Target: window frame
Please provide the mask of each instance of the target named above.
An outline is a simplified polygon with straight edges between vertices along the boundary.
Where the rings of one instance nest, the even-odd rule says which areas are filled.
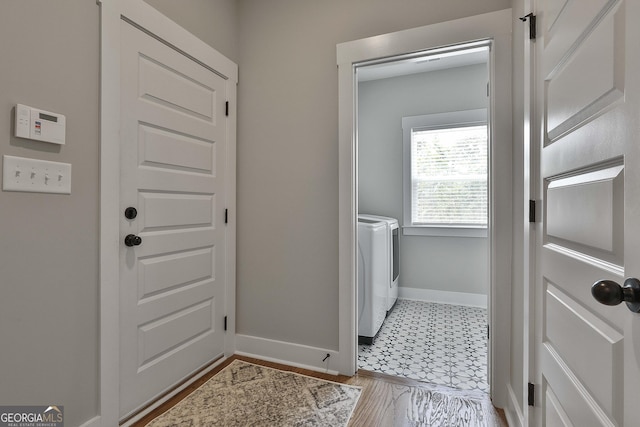
[[[412,186],[411,163],[411,140],[413,129],[426,130],[444,129],[456,127],[479,126],[487,126],[487,195],[489,196],[490,169],[489,164],[490,130],[488,118],[488,112],[487,108],[467,110],[404,117],[402,118],[403,142],[403,235],[441,236],[462,237],[487,237],[489,218],[487,218],[487,225],[448,225],[412,224]]]

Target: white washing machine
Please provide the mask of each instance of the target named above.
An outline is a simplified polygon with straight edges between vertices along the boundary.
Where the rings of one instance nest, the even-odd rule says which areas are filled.
[[[386,278],[387,232],[387,225],[384,221],[364,219],[358,219],[358,327],[359,343],[372,344],[386,316],[387,282]]]
[[[388,266],[386,276],[388,278],[387,285],[388,292],[387,293],[386,306],[387,316],[397,301],[398,294],[399,274],[399,224],[397,219],[390,217],[366,214],[359,214],[357,218],[384,222],[387,226],[387,253],[386,257]]]

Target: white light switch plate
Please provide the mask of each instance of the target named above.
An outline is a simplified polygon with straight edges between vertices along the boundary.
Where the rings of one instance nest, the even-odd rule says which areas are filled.
[[[3,155],[3,190],[8,191],[71,194],[71,164]]]

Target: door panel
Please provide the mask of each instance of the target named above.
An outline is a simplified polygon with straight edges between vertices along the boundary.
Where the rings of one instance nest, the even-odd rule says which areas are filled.
[[[594,171],[585,172],[580,171],[567,178],[549,180],[546,195],[546,233],[548,242],[554,242],[563,247],[573,249],[588,255],[620,265],[623,261],[624,249],[623,241],[624,223],[624,179],[623,166],[613,166]]]
[[[215,219],[214,214],[216,206],[214,195],[193,195],[169,193],[145,193],[139,192],[139,205],[141,209],[140,221],[141,231],[150,231],[153,229],[179,226],[183,228],[189,226],[209,226],[215,223]]]
[[[566,424],[559,425],[590,426],[608,426],[619,425],[617,419],[612,419],[610,415],[604,412],[593,400],[589,392],[582,384],[552,347],[547,347],[542,356],[542,366],[546,373],[545,380],[542,384],[543,394],[551,394],[557,397],[557,403],[556,411],[566,414]]]
[[[141,246],[121,246],[120,293],[120,385],[120,417],[126,417],[224,354],[224,257],[225,235],[220,203],[225,198],[225,127],[220,112],[224,115],[225,81],[221,76],[122,20],[121,69],[121,211],[132,205],[139,212],[134,219],[121,218],[121,242],[128,233],[142,237]]]
[[[575,300],[551,284],[547,283],[545,297],[546,315],[545,322],[547,326],[545,337],[545,344],[556,352],[559,357],[569,366],[576,377],[581,378],[584,387],[595,400],[608,412],[614,412],[615,402],[619,402],[620,393],[622,389],[621,378],[615,375],[615,368],[623,362],[623,336],[608,324],[597,317],[591,311],[584,308]],[[594,360],[597,360],[597,369],[594,369]]]
[[[540,26],[544,31],[544,37],[541,43],[545,53],[545,62],[541,64],[544,75],[549,76],[555,68],[559,67],[570,58],[571,51],[581,44],[584,39],[597,24],[602,16],[606,14],[619,0],[569,0],[565,2],[558,0],[552,1],[539,1],[538,5],[542,22]]]
[[[141,259],[139,267],[139,280],[142,293],[138,296],[144,298],[180,285],[213,278],[214,274],[214,267],[212,261],[216,256],[213,254],[214,248],[206,248],[199,250],[185,252],[178,255],[161,256],[149,259]]]
[[[612,426],[634,426],[640,418],[640,406],[635,401],[640,393],[640,342],[636,342],[640,319],[623,305],[612,307],[600,304],[591,296],[591,284],[606,278],[622,284],[624,277],[639,276],[640,230],[634,223],[640,204],[640,189],[637,183],[640,166],[640,139],[635,131],[638,127],[640,87],[624,76],[640,75],[640,61],[634,47],[640,34],[628,12],[630,7],[638,14],[638,2],[626,0],[540,1],[541,40],[537,40],[538,74],[537,78],[541,160],[540,196],[543,202],[543,222],[539,232],[539,269],[537,277],[537,368],[541,385],[541,411],[537,425]]]
[[[206,81],[206,75],[195,76],[198,80],[191,78],[172,68],[171,64],[181,69],[181,57],[174,61],[166,60],[162,63],[141,55],[139,62],[139,96],[151,103],[157,103],[169,109],[173,109],[185,114],[208,121],[214,118],[215,91],[199,82]]]
[[[545,21],[547,33],[554,26],[564,7],[568,4],[568,0],[548,0],[545,5],[546,9],[546,15],[547,17]]]
[[[616,49],[624,35],[616,31],[615,19],[606,19],[589,34],[571,56],[570,60],[565,64],[548,80],[547,93],[547,125],[549,141],[554,141],[561,135],[598,113],[611,104],[622,97],[622,77],[620,69],[624,63],[624,58],[616,58],[616,54],[622,57],[622,49]]]
[[[161,357],[168,351],[176,348],[183,343],[187,343],[194,338],[211,330],[212,326],[211,314],[213,310],[211,298],[191,307],[185,308],[171,314],[160,317],[139,326],[139,362],[142,367]]]
[[[552,426],[573,426],[569,419],[568,415],[565,413],[560,404],[557,397],[553,394],[551,390],[547,389],[544,395],[544,405],[546,408],[545,421],[545,425]]]
[[[206,174],[215,175],[214,167],[215,163],[215,145],[205,140],[201,140],[167,130],[141,125],[139,138],[140,144],[140,160],[142,165],[147,166],[198,172]]]

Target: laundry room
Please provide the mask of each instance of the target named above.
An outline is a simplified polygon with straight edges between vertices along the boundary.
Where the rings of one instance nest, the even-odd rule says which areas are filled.
[[[487,305],[489,289],[489,176],[490,44],[476,43],[399,58],[357,68],[357,118],[359,247],[364,264],[359,267],[359,368],[464,389],[487,391]],[[393,236],[388,227],[384,274],[388,289],[383,321],[373,299],[379,293],[364,282],[376,273],[369,264],[376,264],[374,252],[369,258],[361,251],[375,239],[375,222],[386,219],[389,226],[396,220],[395,255]]]

